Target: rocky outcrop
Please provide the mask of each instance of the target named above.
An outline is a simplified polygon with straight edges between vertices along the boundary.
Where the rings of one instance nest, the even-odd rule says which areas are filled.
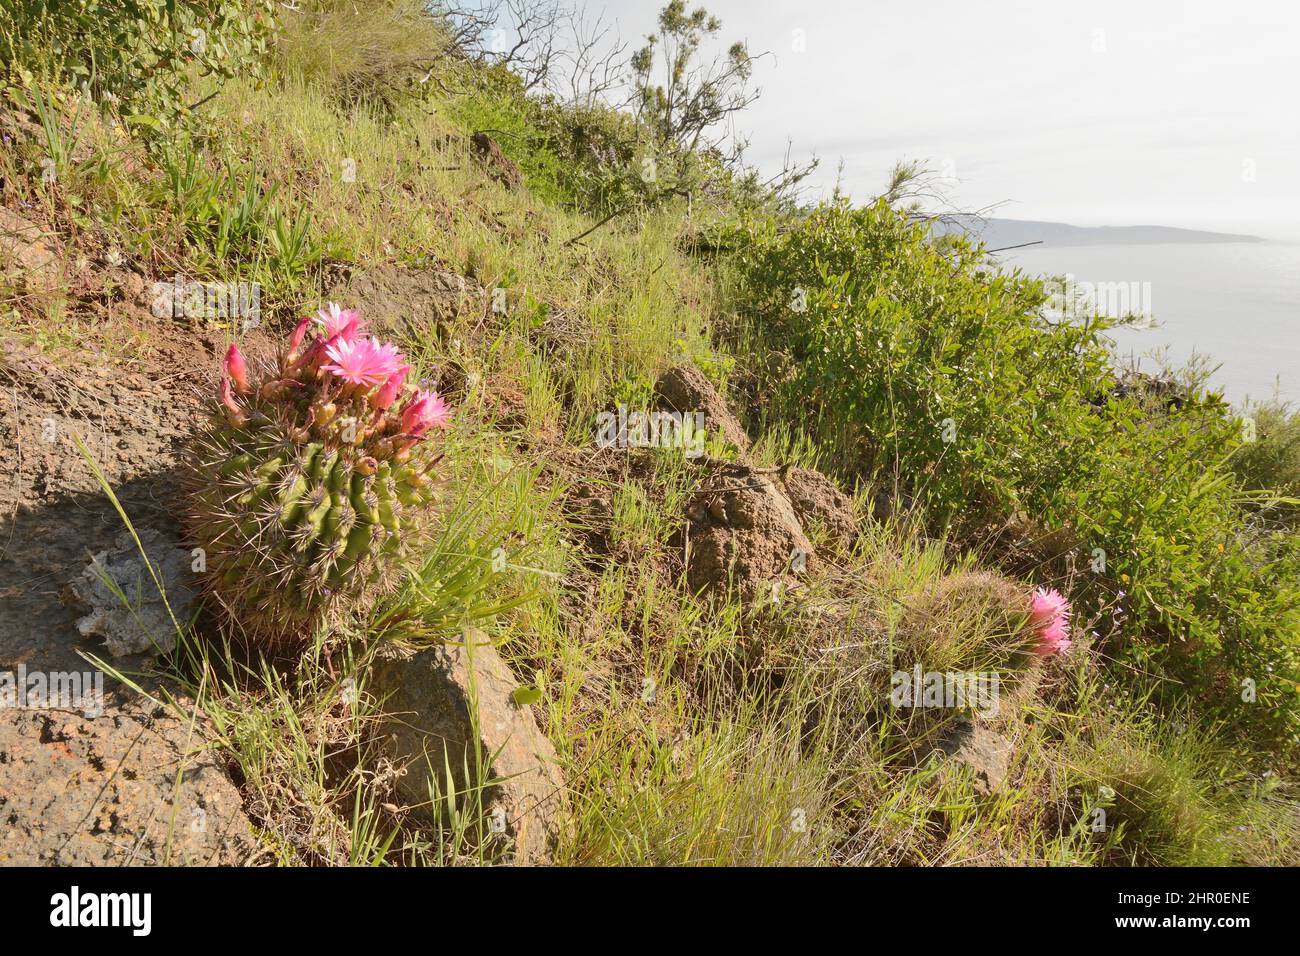
[[[475,807],[468,795],[483,787],[481,804],[490,850],[501,849],[517,864],[548,863],[558,835],[565,785],[552,744],[539,729],[530,708],[515,701],[518,685],[505,662],[481,633],[471,632],[465,643],[443,645],[416,652],[394,651],[379,660],[372,672],[371,688],[384,702],[383,708],[390,718],[389,750],[394,760],[407,769],[397,786],[402,796],[430,817],[442,810],[429,804],[431,790],[445,798],[448,788],[445,769],[450,766],[462,809]]]
[[[255,849],[252,827],[242,811],[240,795],[195,728],[171,716],[153,715],[137,707],[117,708],[110,705],[106,713],[88,717],[67,708],[43,707],[0,708],[0,816],[0,865],[236,865],[245,862]]]
[[[190,553],[176,546],[177,471],[190,423],[201,419],[185,370],[208,360],[191,340],[180,337],[168,345],[169,364],[137,374],[109,368],[79,354],[65,366],[17,347],[6,349],[5,372],[18,384],[0,397],[0,435],[14,452],[0,466],[0,809],[0,864],[92,865],[242,863],[254,850],[252,827],[241,807],[241,796],[209,745],[205,724],[162,711],[94,667],[84,655],[108,656],[100,639],[110,640],[110,652],[128,653],[113,663],[152,692],[161,679],[149,670],[156,643],[168,642],[175,633],[116,508],[124,509],[162,572],[169,600],[182,620]],[[150,638],[134,626],[139,622],[87,567],[88,555],[96,555],[139,612]],[[112,486],[116,504],[105,495],[87,457]]]

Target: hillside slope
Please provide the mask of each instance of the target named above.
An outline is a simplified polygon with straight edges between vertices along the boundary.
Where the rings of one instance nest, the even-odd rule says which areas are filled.
[[[86,653],[110,676],[104,716],[7,709],[0,716],[0,753],[14,786],[1,795],[7,861],[442,865],[500,861],[596,865],[1295,864],[1300,846],[1290,706],[1262,669],[1295,653],[1284,587],[1241,569],[1292,561],[1277,504],[1257,524],[1201,529],[1230,513],[1192,457],[1241,427],[1212,400],[1184,402],[1206,418],[1180,420],[1165,395],[1134,399],[1127,451],[1102,460],[1094,436],[1117,425],[1089,410],[1129,402],[1085,339],[1052,340],[1028,318],[1030,291],[988,278],[977,250],[958,251],[950,280],[926,269],[950,254],[886,205],[768,220],[780,202],[744,203],[703,156],[704,186],[609,207],[609,166],[643,168],[619,117],[540,106],[507,71],[445,52],[427,81],[377,86],[344,66],[343,49],[390,37],[385,4],[335,34],[291,20],[257,57],[262,77],[180,74],[188,114],[161,129],[79,95],[68,76],[34,58],[6,84],[3,131],[3,420],[19,453],[5,463],[3,587],[18,598],[0,622],[0,670],[81,671]],[[190,441],[211,427],[227,346],[236,343],[260,377],[300,322],[332,302],[357,310],[373,334],[400,346],[421,383],[451,403],[429,532],[395,592],[289,649],[249,646],[213,592],[176,617],[173,649],[114,658],[76,626],[85,610],[60,598],[98,552],[134,553],[126,523],[191,556],[181,486],[194,467]],[[1277,645],[1242,625],[1265,713],[1199,706],[1179,682],[1197,668],[1233,698],[1237,671],[1180,655],[1166,608],[1213,632],[1227,613],[1205,595],[1232,591],[1277,625]],[[431,725],[440,714],[393,707],[399,691],[448,703],[475,746],[500,722],[527,753],[393,751],[393,728]],[[1074,534],[1132,526],[1129,563],[1099,582]],[[1074,598],[1073,646],[1050,645],[1032,594],[1042,586]],[[701,442],[646,428],[649,413],[700,414]],[[1101,488],[1107,496],[1095,530],[1057,517]],[[1188,574],[1179,556],[1200,548],[1248,557]],[[1127,460],[1141,460],[1153,497],[1129,507]],[[525,807],[502,764],[546,777]],[[1062,429],[1060,462],[1033,457],[1045,422]],[[1068,356],[1069,388],[1021,357]],[[949,417],[980,440],[969,446],[943,438]],[[1167,454],[1168,428],[1183,429],[1187,458]],[[938,696],[898,696],[915,674]],[[1072,483],[1071,468],[1086,459],[1097,484]],[[1187,510],[1154,494],[1189,489]],[[1014,356],[1018,378],[989,356]]]

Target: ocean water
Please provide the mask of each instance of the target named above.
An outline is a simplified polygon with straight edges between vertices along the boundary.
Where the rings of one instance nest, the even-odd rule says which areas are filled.
[[[1146,371],[1160,368],[1153,354],[1164,348],[1169,362],[1181,366],[1196,352],[1220,366],[1210,379],[1235,404],[1278,396],[1300,407],[1300,242],[1265,242],[1236,244],[1176,244],[1033,247],[996,254],[1003,263],[1036,275],[1070,275],[1077,291],[1090,295],[1105,314],[1118,315],[1128,310],[1152,316],[1151,328],[1114,330],[1110,333],[1121,358],[1132,358]]]

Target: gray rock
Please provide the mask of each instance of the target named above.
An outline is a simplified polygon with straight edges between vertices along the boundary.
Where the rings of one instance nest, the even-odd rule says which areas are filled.
[[[397,786],[401,795],[429,815],[430,791],[446,795],[445,767],[451,766],[456,792],[464,795],[477,785],[486,785],[482,805],[490,833],[503,833],[515,863],[538,864],[549,862],[558,834],[564,802],[564,782],[551,741],[538,729],[530,707],[517,705],[511,697],[518,685],[508,667],[482,633],[470,632],[471,646],[450,644],[416,652],[393,650],[380,659],[371,673],[371,690],[385,700],[383,709],[391,718],[390,755],[407,769]],[[480,758],[487,766],[484,773],[475,770]]]
[[[115,657],[144,653],[170,653],[175,647],[177,623],[183,625],[188,621],[195,593],[192,588],[191,553],[172,539],[153,529],[138,529],[149,567],[129,532],[119,535],[111,549],[98,553],[93,560],[68,586],[66,597],[69,603],[85,611],[75,624],[81,636],[102,638],[109,653]],[[158,591],[154,575],[161,581],[165,597]],[[108,584],[106,578],[114,583],[121,594]]]

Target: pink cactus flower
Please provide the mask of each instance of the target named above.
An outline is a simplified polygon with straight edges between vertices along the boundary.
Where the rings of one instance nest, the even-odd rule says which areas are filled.
[[[1044,657],[1067,652],[1072,643],[1068,637],[1069,601],[1055,589],[1038,588],[1032,594],[1029,625],[1039,639],[1034,652]]]
[[[403,410],[402,426],[403,432],[415,437],[421,437],[430,427],[446,428],[450,418],[450,410],[443,398],[434,391],[417,390],[416,394]]]
[[[250,388],[247,376],[247,366],[245,360],[237,346],[233,343],[229,346],[224,363],[224,371],[234,385],[234,389],[241,394],[249,393]]]
[[[381,343],[372,338],[358,340],[346,338],[339,333],[326,345],[324,351],[331,362],[320,367],[352,385],[369,387],[381,384],[401,369],[402,362],[397,347],[389,343]]]
[[[1049,624],[1057,620],[1068,620],[1070,605],[1067,599],[1055,589],[1038,588],[1033,593],[1031,600],[1031,609],[1030,626],[1036,629]]]
[[[348,341],[354,340],[361,330],[361,325],[358,313],[351,309],[342,309],[335,303],[330,302],[326,308],[319,311],[316,317],[316,322],[321,328],[321,334],[327,339],[339,336]]]

